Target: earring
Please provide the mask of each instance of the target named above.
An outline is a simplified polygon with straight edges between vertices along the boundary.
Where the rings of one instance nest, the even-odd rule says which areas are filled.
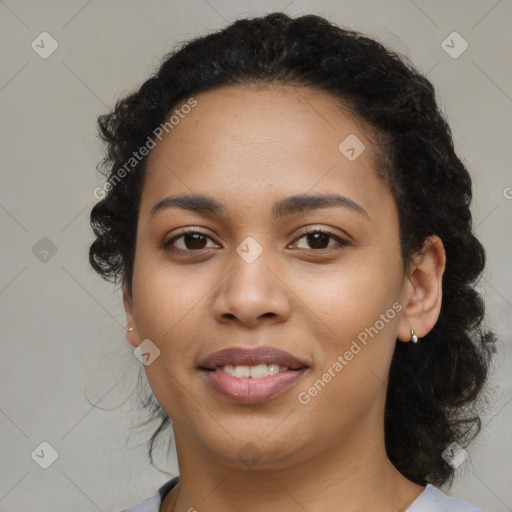
[[[413,329],[410,330],[411,334],[411,339],[412,343],[416,343],[418,342],[418,338]]]
[[[133,327],[130,327],[126,329],[128,332],[132,332],[133,331]]]

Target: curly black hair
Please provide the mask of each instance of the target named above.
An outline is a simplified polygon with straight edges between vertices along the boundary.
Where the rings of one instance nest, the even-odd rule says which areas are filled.
[[[376,136],[378,161],[375,168],[392,193],[398,209],[402,260],[405,268],[430,235],[441,237],[446,253],[446,266],[442,282],[443,301],[438,322],[418,345],[397,342],[390,369],[385,412],[385,441],[388,458],[405,477],[420,485],[452,483],[455,469],[443,458],[443,452],[453,441],[465,448],[482,427],[478,409],[490,368],[496,335],[483,327],[484,303],[475,286],[485,266],[485,250],[473,233],[471,212],[472,182],[468,171],[454,151],[451,129],[436,102],[433,84],[413,67],[409,60],[359,32],[343,28],[317,15],[306,15],[294,18],[278,11],[261,17],[237,20],[223,29],[183,43],[166,57],[158,70],[138,90],[118,102],[113,111],[98,118],[100,136],[106,144],[108,154],[99,165],[109,184],[92,210],[90,220],[96,238],[90,247],[89,260],[93,268],[107,280],[122,284],[131,293],[138,213],[147,157],[133,159],[175,107],[195,94],[231,85],[288,85],[310,87],[330,93],[332,99],[350,107]],[[145,402],[162,421],[148,443],[151,462],[154,441],[171,420],[151,397]],[[126,169],[127,161],[132,161],[132,169]]]

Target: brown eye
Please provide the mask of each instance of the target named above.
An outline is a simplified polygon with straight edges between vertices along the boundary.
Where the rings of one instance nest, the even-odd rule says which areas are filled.
[[[309,247],[299,247],[299,249],[303,249],[322,250],[329,249],[336,246],[336,243],[329,245],[329,239],[332,239],[338,242],[338,246],[344,246],[351,245],[347,241],[328,231],[316,228],[307,232],[303,233],[301,237],[296,240],[306,239],[306,243],[309,244]]]
[[[199,231],[186,231],[176,236],[165,242],[162,246],[162,248],[179,251],[190,252],[198,251],[207,248],[205,245],[207,243],[207,239],[211,239],[209,236]],[[175,246],[176,241],[180,240],[182,238],[181,246]]]
[[[307,243],[310,244],[311,248],[316,249],[321,249],[325,248],[329,245],[329,241],[330,237],[324,233],[310,233],[306,235]]]
[[[212,238],[201,231],[191,230],[180,233],[162,244],[163,249],[175,252],[198,252],[202,250],[208,249],[207,244],[208,239],[212,240]],[[297,247],[300,249],[307,249],[315,251],[323,251],[338,247],[338,248],[350,245],[350,243],[331,232],[316,228],[304,233],[297,240],[306,239],[307,247]],[[335,243],[329,244],[332,239]]]

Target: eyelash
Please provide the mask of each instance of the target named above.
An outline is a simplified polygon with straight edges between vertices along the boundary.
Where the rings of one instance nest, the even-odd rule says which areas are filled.
[[[298,249],[304,251],[325,252],[329,252],[332,250],[338,250],[350,245],[350,243],[331,232],[327,230],[319,228],[316,228],[303,232],[295,241],[299,240],[310,234],[321,233],[327,235],[331,238],[335,239],[338,243],[338,247],[334,246],[321,249]],[[172,246],[175,241],[184,236],[196,234],[212,239],[210,236],[205,233],[194,229],[184,231],[161,244],[162,249],[176,253],[197,253],[208,249],[199,249],[195,250],[185,249],[178,249]]]

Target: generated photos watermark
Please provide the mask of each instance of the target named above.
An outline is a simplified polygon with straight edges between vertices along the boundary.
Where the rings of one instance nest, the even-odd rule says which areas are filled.
[[[96,187],[93,192],[94,197],[99,200],[105,198],[107,193],[111,190],[129,174],[149,153],[156,145],[155,138],[161,141],[165,133],[167,134],[176,127],[183,118],[191,112],[192,108],[197,105],[197,100],[192,97],[178,109],[174,110],[172,115],[169,116],[167,121],[161,124],[152,131],[153,136],[148,136],[145,143],[132,153],[132,156],[114,173],[107,180],[101,187]]]
[[[357,341],[353,340],[350,348],[341,355],[338,355],[337,359],[333,362],[317,381],[305,391],[301,391],[298,395],[298,400],[302,405],[306,405],[324,389],[326,385],[340,373],[349,363],[368,343],[368,337],[374,338],[396,315],[404,308],[399,302],[395,302],[385,313],[380,315],[379,319],[371,326],[366,328],[357,335]]]

